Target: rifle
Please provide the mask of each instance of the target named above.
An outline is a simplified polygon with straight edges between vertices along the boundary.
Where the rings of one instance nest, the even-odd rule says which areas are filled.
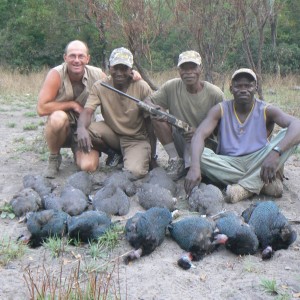
[[[136,102],[139,107],[144,110],[155,116],[164,117],[165,120],[172,125],[186,132],[190,131],[192,128],[189,124],[181,120],[179,120],[174,116],[168,113],[155,108],[138,99],[123,92],[105,83],[101,82],[101,85],[111,90]]]

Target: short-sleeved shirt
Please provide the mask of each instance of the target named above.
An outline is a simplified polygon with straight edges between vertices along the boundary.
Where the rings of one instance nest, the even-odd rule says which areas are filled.
[[[113,131],[120,135],[131,136],[137,136],[141,134],[145,134],[146,130],[144,117],[144,113],[134,101],[111,90],[101,85],[101,81],[97,81],[93,86],[84,108],[90,108],[94,110],[99,106],[105,122]],[[142,101],[150,95],[152,91],[148,84],[143,80],[136,81],[131,81],[126,93]],[[113,86],[112,78],[108,78],[104,81],[109,85]]]
[[[224,95],[220,88],[208,82],[204,81],[204,85],[202,90],[196,94],[192,94],[187,91],[186,86],[180,78],[176,78],[168,81],[162,85],[160,89],[153,94],[152,94],[150,98],[154,104],[160,105],[162,107],[169,110],[169,113],[181,120],[187,122],[191,126],[195,128],[202,122],[211,108],[218,103],[223,101]]]
[[[82,79],[82,82],[85,87],[81,94],[75,99],[74,98],[74,94],[72,85],[69,77],[67,71],[67,65],[68,64],[64,63],[54,68],[60,74],[61,83],[56,99],[57,102],[73,101],[74,100],[80,104],[84,106],[87,100],[90,91],[93,85],[96,81],[104,79],[107,76],[102,72],[101,68],[94,67],[86,64],[84,75]]]

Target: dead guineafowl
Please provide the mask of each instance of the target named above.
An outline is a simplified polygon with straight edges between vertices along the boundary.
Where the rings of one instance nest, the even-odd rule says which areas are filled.
[[[68,218],[68,234],[70,238],[74,240],[78,240],[86,243],[91,241],[96,240],[106,232],[112,225],[111,220],[104,212],[96,211],[85,211],[81,215],[75,216]]]
[[[67,178],[66,183],[68,185],[70,185],[77,189],[81,190],[87,196],[91,194],[93,187],[93,185],[92,176],[88,173],[84,171],[80,171],[73,174]]]
[[[172,215],[168,209],[164,208],[153,207],[148,210],[144,212],[140,212],[136,213],[133,217],[128,220],[125,227],[125,233],[126,239],[135,250],[131,251],[125,258],[124,261],[127,265],[131,261],[139,258],[143,255],[147,255],[153,252],[163,241],[165,237],[166,229],[168,225],[172,219]]]
[[[41,198],[37,192],[31,188],[26,188],[14,195],[10,202],[11,205],[14,213],[17,217],[20,217],[25,216],[26,213],[31,212],[38,211],[42,206]]]
[[[222,210],[224,202],[224,198],[220,189],[217,187],[211,184],[206,185],[205,183],[200,183],[199,187],[195,187],[192,191],[188,199],[189,209],[192,211],[196,211],[203,215],[211,216],[216,214]]]
[[[102,184],[104,186],[113,186],[117,188],[117,187],[124,191],[128,197],[135,195],[136,191],[136,187],[133,181],[136,179],[131,173],[126,171],[121,171],[123,172],[117,172],[110,176],[105,179]]]
[[[66,185],[63,189],[60,196],[60,203],[63,211],[64,211],[70,215],[73,216],[81,214],[88,206],[88,199],[86,195],[80,190],[70,185]]]
[[[42,198],[42,202],[44,209],[49,210],[47,209],[62,210],[62,203],[61,198],[57,196],[52,193],[47,195]]]
[[[105,186],[96,193],[94,197],[92,203],[94,211],[95,210],[102,211],[110,215],[117,215],[121,216],[126,215],[129,211],[130,205],[130,201],[127,195],[119,188],[112,185],[107,185],[109,186]]]
[[[175,196],[177,192],[177,186],[175,182],[170,178],[165,169],[161,168],[162,167],[157,167],[150,171],[145,178],[144,182],[147,183],[154,185],[157,185],[170,191],[173,197],[174,196]]]
[[[218,215],[214,218],[216,225],[216,233],[215,240],[217,244],[224,244],[226,248],[232,252],[237,255],[251,255],[255,254],[258,248],[259,243],[256,235],[252,226],[248,225],[240,216],[238,216],[233,212],[226,212]]]
[[[211,253],[215,249],[214,236],[215,224],[213,220],[206,218],[198,216],[188,216],[177,221],[173,222],[168,226],[171,236],[177,243],[181,248],[188,252],[181,257],[178,261],[179,266],[184,269],[188,269],[192,267],[191,261],[197,261],[203,258],[207,254]]]
[[[44,240],[50,237],[61,237],[67,233],[67,222],[68,214],[62,211],[52,210],[45,210],[38,212],[31,212],[26,215],[27,220],[26,222],[28,231],[30,232],[30,236],[25,238],[31,247],[37,247],[41,245]],[[23,237],[20,238],[24,241]]]
[[[50,181],[46,178],[40,175],[34,175],[28,174],[23,177],[23,184],[24,188],[31,188],[36,191],[39,195],[42,200],[44,196],[48,195],[53,191],[54,187]]]
[[[247,223],[253,227],[256,234],[258,238],[260,246],[262,249],[262,258],[267,259],[271,258],[276,250],[287,249],[296,239],[297,235],[295,229],[294,231],[285,216],[280,212],[278,207],[274,201],[264,201],[253,204],[242,213],[242,216]]]
[[[137,193],[139,204],[146,210],[153,207],[159,207],[166,208],[171,211],[175,210],[175,206],[177,201],[177,199],[172,197],[172,195],[170,191],[158,185],[154,185],[147,183],[143,183],[138,189]]]

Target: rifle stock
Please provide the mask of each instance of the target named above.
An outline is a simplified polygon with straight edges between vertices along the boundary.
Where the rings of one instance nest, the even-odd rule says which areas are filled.
[[[123,92],[101,81],[101,85],[115,92],[132,100],[137,103],[138,106],[142,109],[150,113],[150,114],[162,117],[169,123],[174,126],[186,132],[190,131],[192,129],[190,125],[187,123],[181,120],[179,120],[174,116],[168,113],[155,108],[138,99]]]

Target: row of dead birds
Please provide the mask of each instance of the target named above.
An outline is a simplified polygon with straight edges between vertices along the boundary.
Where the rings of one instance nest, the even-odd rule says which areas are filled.
[[[129,197],[137,194],[140,204],[146,211],[137,213],[131,218],[127,220],[125,227],[125,235],[126,239],[134,249],[125,258],[125,263],[151,253],[163,242],[167,229],[171,236],[186,253],[178,260],[178,266],[188,270],[192,265],[193,260],[198,261],[206,255],[211,253],[221,245],[238,255],[254,254],[261,248],[263,260],[270,258],[276,250],[288,248],[296,239],[296,233],[278,207],[273,201],[266,201],[253,204],[239,216],[234,212],[217,213],[222,210],[223,197],[221,191],[213,185],[201,184],[198,188],[194,189],[188,201],[190,210],[197,211],[200,215],[192,215],[175,219],[172,215],[176,208],[176,184],[170,179],[162,168],[156,168],[139,184],[126,172],[115,173],[97,185],[95,195],[91,197],[95,184],[91,175],[84,172],[78,172],[69,177],[59,196],[55,195],[52,184],[41,176],[26,175],[23,179],[24,189],[14,196],[11,202],[14,212],[19,217],[26,216],[26,224],[30,233],[29,244],[33,247],[39,246],[47,237],[68,235],[72,239],[76,239],[85,242],[96,240],[115,224],[111,220],[111,215],[125,215],[129,212],[130,204]],[[93,210],[87,210],[91,200]],[[201,217],[204,214],[212,217]]]

